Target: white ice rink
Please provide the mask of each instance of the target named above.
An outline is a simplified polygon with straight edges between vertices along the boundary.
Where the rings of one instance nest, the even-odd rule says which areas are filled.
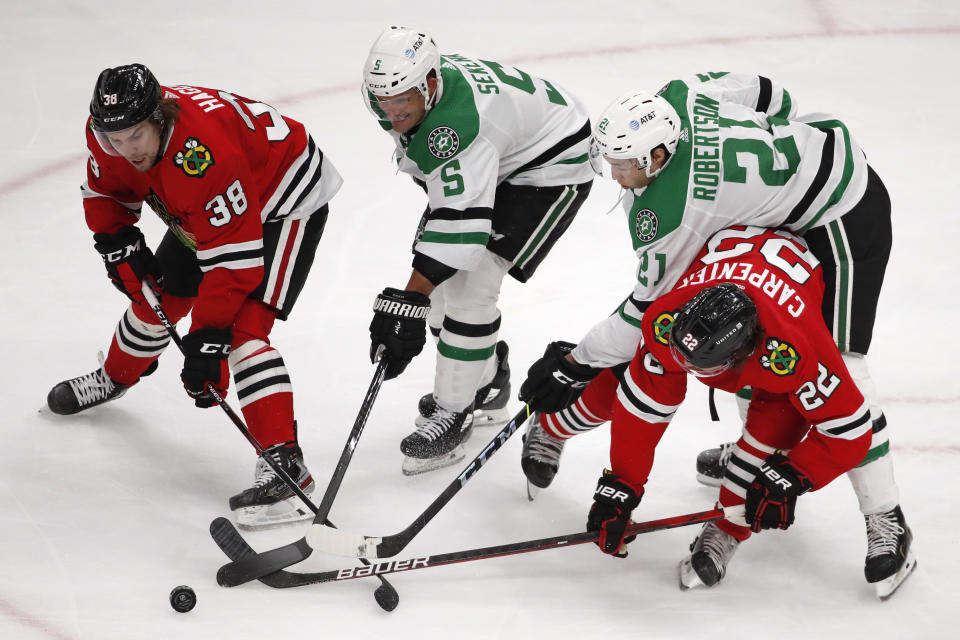
[[[957,118],[960,5],[954,0],[591,2],[231,2],[165,3],[4,0],[0,16],[0,230],[0,325],[4,344],[0,361],[0,638],[19,640],[349,638],[701,638],[955,638],[959,586],[960,386],[954,357],[958,332]],[[904,511],[914,532],[919,569],[891,600],[880,603],[864,580],[865,526],[846,478],[800,500],[797,524],[787,532],[766,532],[741,547],[718,588],[681,593],[675,568],[697,530],[692,527],[640,536],[626,561],[609,558],[590,545],[393,575],[401,605],[389,615],[375,605],[371,579],[277,591],[258,583],[224,590],[214,576],[226,559],[207,534],[208,524],[253,477],[253,451],[218,409],[196,410],[179,385],[180,356],[171,348],[157,372],[119,401],[70,418],[39,411],[52,384],[94,369],[98,350],[105,350],[126,301],[109,285],[84,223],[79,190],[84,174],[83,125],[92,88],[100,69],[139,60],[167,84],[201,84],[261,99],[304,123],[347,180],[332,209],[316,265],[292,319],[272,332],[293,378],[302,445],[322,495],[373,371],[367,359],[370,305],[377,291],[407,282],[410,242],[425,201],[418,188],[390,168],[391,142],[360,103],[360,67],[373,38],[390,23],[431,30],[443,51],[473,53],[514,65],[563,85],[586,102],[594,118],[613,97],[630,88],[657,89],[670,79],[704,70],[759,72],[786,85],[802,111],[832,111],[847,122],[892,194],[894,243],[869,360],[886,408]],[[511,344],[515,388],[549,339],[576,340],[630,291],[635,263],[620,211],[604,216],[618,196],[616,184],[599,182],[570,230],[528,285],[507,281],[501,299],[504,338]],[[596,478],[607,461],[608,428],[571,442],[554,486],[528,504],[519,467],[520,436],[514,437],[400,555],[406,558],[581,531]],[[339,526],[374,536],[400,532],[458,474],[458,466],[412,479],[400,474],[399,440],[410,431],[417,397],[432,388],[432,345],[401,378],[385,384],[330,515]],[[665,436],[637,520],[652,519],[710,508],[716,494],[694,481],[694,455],[738,433],[733,401],[721,397],[722,425],[710,425],[704,388],[692,384],[692,395]],[[200,600],[191,614],[176,614],[166,601],[171,588],[191,584]],[[260,551],[299,538],[303,526],[245,536]],[[312,569],[351,567],[351,560],[327,556],[309,560]],[[164,229],[146,208],[142,225],[155,245]],[[468,444],[471,457],[493,436],[481,429]]]

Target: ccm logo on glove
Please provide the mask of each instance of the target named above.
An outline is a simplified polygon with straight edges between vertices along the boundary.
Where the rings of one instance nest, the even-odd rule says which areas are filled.
[[[203,343],[199,350],[200,353],[205,354],[216,355],[225,357],[229,356],[230,348],[230,344],[208,343]]]
[[[122,262],[128,259],[135,254],[142,250],[141,241],[142,243],[142,236],[138,240],[117,250],[101,254],[105,263],[109,263]]]
[[[384,298],[378,297],[373,308],[375,312],[386,314],[397,317],[416,319],[425,319],[429,311],[429,306],[415,305],[393,301]]]

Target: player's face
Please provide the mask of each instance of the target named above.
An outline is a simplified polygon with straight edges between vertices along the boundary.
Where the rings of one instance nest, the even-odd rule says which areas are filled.
[[[645,170],[640,169],[635,159],[614,159],[604,155],[605,161],[610,165],[613,179],[617,181],[623,188],[630,189],[642,188],[647,186],[653,179],[646,176]]]
[[[160,148],[160,127],[157,123],[147,120],[127,129],[104,134],[114,149],[137,169],[142,172],[148,171],[155,163]]]
[[[390,122],[394,131],[401,134],[406,133],[422,121],[426,112],[424,96],[415,88],[394,96],[388,97],[376,96],[378,106],[384,111],[386,119]]]

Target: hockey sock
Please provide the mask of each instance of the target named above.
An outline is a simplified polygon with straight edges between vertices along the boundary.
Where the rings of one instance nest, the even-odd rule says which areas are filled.
[[[143,374],[159,357],[168,345],[170,338],[165,328],[161,325],[151,309],[144,304],[135,303],[130,305],[118,323],[104,365],[107,375],[114,381],[126,386],[134,385]],[[173,323],[186,315],[192,305],[192,299],[164,296],[162,306]]]
[[[276,444],[295,440],[293,399],[292,387],[288,373],[280,353],[262,340],[250,340],[234,348],[229,359],[234,378],[238,401],[251,433],[264,448]]]

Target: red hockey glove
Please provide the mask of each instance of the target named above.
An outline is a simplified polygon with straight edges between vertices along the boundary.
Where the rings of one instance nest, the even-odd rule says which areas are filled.
[[[636,536],[625,536],[626,527],[628,526],[632,512],[640,503],[643,493],[642,487],[638,490],[623,480],[617,475],[605,470],[598,482],[594,495],[594,503],[590,510],[586,527],[588,531],[600,531],[600,538],[597,543],[603,552],[620,557],[626,557],[626,550],[621,551],[621,546],[634,540]]]
[[[181,378],[188,394],[193,398],[197,407],[206,408],[216,405],[216,401],[208,389],[208,385],[213,386],[222,398],[226,395],[229,382],[228,357],[232,340],[232,332],[230,328],[221,329],[210,327],[204,327],[191,332],[182,338],[182,344],[185,357]]]
[[[141,281],[149,275],[159,284],[163,279],[160,265],[153,253],[149,248],[141,231],[136,226],[126,226],[115,234],[101,233],[94,234],[95,248],[101,255],[109,277],[114,286],[134,302],[145,302],[141,290]]]
[[[767,458],[746,494],[745,517],[753,532],[759,532],[763,529],[787,529],[794,521],[794,515],[797,497],[813,488],[813,483],[781,453],[775,453]]]

